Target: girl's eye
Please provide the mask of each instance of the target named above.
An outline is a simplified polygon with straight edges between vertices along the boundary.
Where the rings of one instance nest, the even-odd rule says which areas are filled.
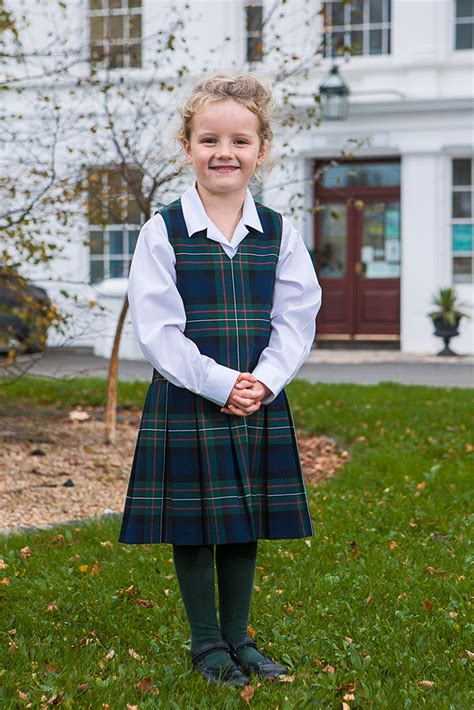
[[[238,139],[237,138],[236,143],[243,145],[247,144],[247,141],[244,139]]]
[[[201,141],[204,143],[214,143],[215,141],[215,139],[213,138],[205,138]]]

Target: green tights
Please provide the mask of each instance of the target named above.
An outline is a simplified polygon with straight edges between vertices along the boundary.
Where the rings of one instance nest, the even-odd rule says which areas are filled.
[[[234,645],[247,635],[247,627],[256,566],[257,542],[238,544],[224,544],[215,546],[215,564],[217,573],[219,596],[219,612],[220,626],[217,619],[214,578],[214,546],[174,545],[173,550],[175,568],[191,632],[191,647],[195,648],[201,643],[223,639]],[[221,667],[229,663],[228,655],[223,651],[215,651],[205,656],[205,662],[212,667]],[[258,662],[263,657],[252,647],[237,650],[239,662]]]

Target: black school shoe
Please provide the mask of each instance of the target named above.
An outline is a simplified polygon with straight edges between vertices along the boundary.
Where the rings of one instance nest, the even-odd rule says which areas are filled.
[[[260,651],[252,638],[247,636],[241,641],[236,644],[229,644],[235,661],[239,664],[243,671],[248,675],[254,674],[263,679],[271,679],[283,676],[288,675],[288,670],[284,667],[274,662]],[[236,651],[245,647],[253,647],[262,655],[265,660],[260,662],[250,663],[243,663],[238,660],[236,653]]]
[[[200,673],[205,680],[222,684],[242,687],[250,683],[250,679],[245,675],[241,671],[235,663],[230,647],[225,641],[209,641],[201,644],[191,651],[191,656],[194,670]],[[206,655],[217,650],[222,650],[229,654],[229,664],[223,668],[213,668],[207,665],[204,659]]]

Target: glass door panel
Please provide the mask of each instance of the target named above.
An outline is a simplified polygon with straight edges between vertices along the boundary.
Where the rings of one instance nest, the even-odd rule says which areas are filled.
[[[319,276],[326,278],[345,278],[347,274],[347,228],[346,205],[339,203],[326,203],[322,215],[322,228],[320,248],[319,267]]]
[[[363,210],[361,261],[363,266],[363,276],[368,279],[400,278],[400,207],[399,202],[388,202],[366,203]]]

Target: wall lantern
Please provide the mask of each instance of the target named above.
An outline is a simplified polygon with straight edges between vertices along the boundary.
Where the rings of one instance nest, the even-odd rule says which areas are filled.
[[[348,87],[339,74],[339,70],[337,66],[333,65],[327,78],[320,84],[319,88],[321,112],[322,119],[327,120],[346,120],[348,113],[348,97],[350,92]]]

